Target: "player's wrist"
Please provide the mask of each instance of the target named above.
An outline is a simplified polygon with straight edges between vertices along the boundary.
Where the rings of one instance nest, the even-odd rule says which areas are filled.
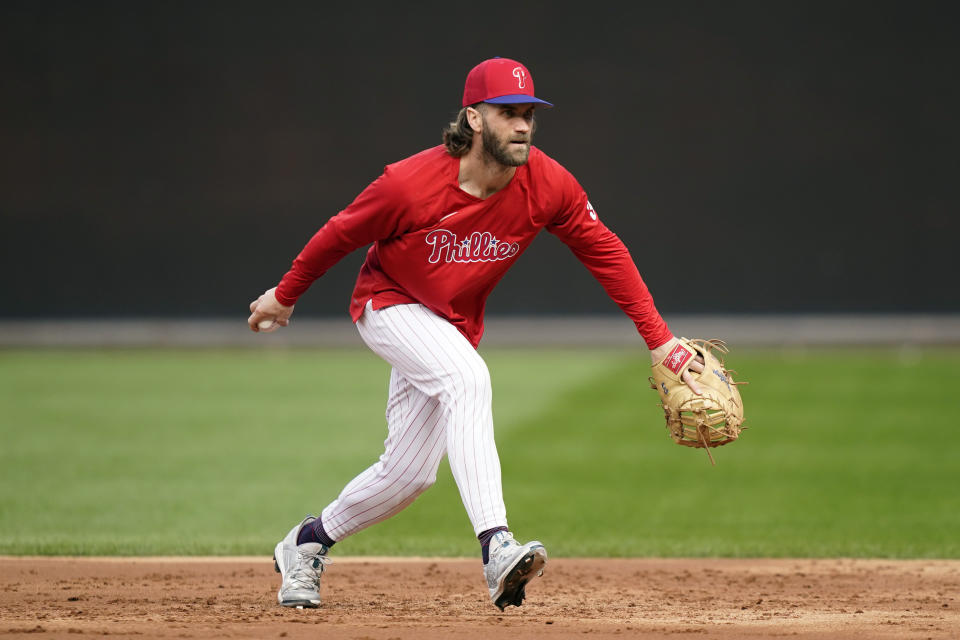
[[[652,362],[655,364],[660,363],[667,354],[672,345],[678,341],[672,334],[668,334],[667,339],[661,342],[658,345],[650,347],[650,354]]]
[[[284,294],[280,291],[280,287],[278,285],[273,292],[273,297],[275,301],[279,304],[284,307],[291,307],[295,305],[297,298],[289,296]]]

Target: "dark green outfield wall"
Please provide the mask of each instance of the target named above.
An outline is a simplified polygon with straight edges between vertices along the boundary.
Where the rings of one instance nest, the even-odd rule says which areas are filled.
[[[497,55],[522,59],[532,70],[538,93],[558,106],[540,115],[536,143],[577,175],[603,219],[627,242],[663,311],[956,311],[958,213],[960,62],[954,4],[943,2],[701,2],[619,3],[32,2],[3,2],[0,12],[0,316],[244,316],[249,298],[275,283],[308,237],[393,161],[439,142],[440,127],[457,111],[465,71],[484,58]],[[595,313],[615,310],[596,283],[559,242],[544,234],[489,300],[491,313]],[[299,314],[344,314],[361,253],[336,266],[300,303]]]

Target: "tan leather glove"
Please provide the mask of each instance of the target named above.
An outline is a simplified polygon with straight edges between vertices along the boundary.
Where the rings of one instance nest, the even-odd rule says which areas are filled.
[[[667,429],[675,442],[685,446],[706,448],[712,464],[714,460],[708,448],[724,445],[739,438],[744,420],[744,407],[737,385],[746,383],[733,381],[734,371],[726,369],[722,358],[714,354],[714,350],[725,354],[729,352],[723,340],[710,340],[681,338],[675,348],[662,360],[652,366],[651,387],[658,391],[665,416]],[[703,373],[693,373],[694,379],[702,390],[699,396],[680,378],[687,364],[699,355],[705,360]]]

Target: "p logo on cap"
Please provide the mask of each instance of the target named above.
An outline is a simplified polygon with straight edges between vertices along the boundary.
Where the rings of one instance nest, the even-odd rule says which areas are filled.
[[[522,66],[517,66],[512,70],[512,75],[518,79],[518,89],[525,89],[525,84],[526,72]]]
[[[497,57],[481,62],[467,74],[462,103],[464,107],[481,102],[500,104],[533,103],[541,104],[549,107],[554,105],[534,96],[534,83],[528,69],[521,63],[515,60]]]

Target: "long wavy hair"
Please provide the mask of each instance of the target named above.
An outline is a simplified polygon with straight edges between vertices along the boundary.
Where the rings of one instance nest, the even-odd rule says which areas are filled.
[[[467,116],[467,109],[472,107],[480,111],[483,116],[486,103],[478,103],[461,109],[454,121],[449,123],[443,130],[443,143],[449,155],[456,157],[462,157],[471,149],[474,131],[469,124]],[[537,124],[535,116],[531,122],[531,137],[536,132]]]
[[[467,109],[471,107],[464,107],[459,112],[455,120],[447,125],[443,130],[443,143],[449,155],[456,157],[461,157],[469,151],[472,145],[474,131],[469,124],[467,116]]]

